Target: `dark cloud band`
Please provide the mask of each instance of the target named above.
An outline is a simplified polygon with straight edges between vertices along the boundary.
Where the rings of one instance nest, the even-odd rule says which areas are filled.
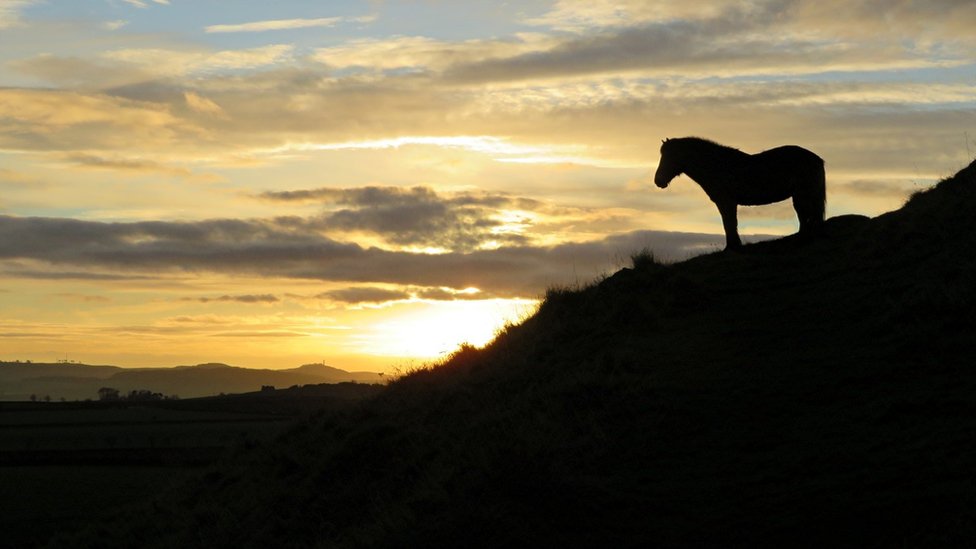
[[[429,254],[394,251],[339,242],[317,234],[281,231],[261,221],[223,220],[188,223],[147,222],[135,223],[106,223],[68,219],[0,216],[0,260],[31,260],[48,265],[49,269],[34,269],[52,277],[65,268],[99,271],[98,278],[114,272],[119,275],[174,274],[193,272],[367,283],[383,283],[430,288],[478,288],[488,294],[503,297],[536,297],[549,286],[585,280],[618,268],[632,252],[649,246],[660,259],[681,259],[721,247],[720,236],[659,231],[640,231],[610,236],[597,241],[565,244],[550,247],[528,246],[509,246],[491,250]]]

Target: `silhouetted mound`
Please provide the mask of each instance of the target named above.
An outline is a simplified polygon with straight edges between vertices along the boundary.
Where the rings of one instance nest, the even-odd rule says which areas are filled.
[[[245,454],[206,474],[199,482],[157,499],[151,508],[63,541],[65,545],[105,544],[172,547],[363,546],[397,547],[482,546],[789,546],[925,547],[971,545],[976,536],[976,370],[972,367],[976,271],[976,164],[913,198],[902,209],[871,220],[854,216],[831,219],[816,240],[753,244],[740,253],[717,253],[668,266],[644,259],[600,283],[579,291],[551,289],[538,313],[482,350],[463,348],[442,365],[406,376],[354,411],[312,418],[273,444]]]

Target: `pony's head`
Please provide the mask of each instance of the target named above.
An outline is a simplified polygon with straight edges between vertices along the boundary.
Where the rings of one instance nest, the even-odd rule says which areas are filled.
[[[670,139],[664,139],[660,151],[660,160],[658,168],[655,174],[654,181],[659,188],[666,188],[672,180],[683,172],[683,168],[680,164],[678,156],[674,150],[675,142]]]

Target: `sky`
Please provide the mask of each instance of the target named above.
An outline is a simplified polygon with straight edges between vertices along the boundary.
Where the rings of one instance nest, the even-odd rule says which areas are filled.
[[[318,361],[349,370],[395,371],[444,356],[463,342],[485,344],[499,328],[530,315],[548,288],[583,285],[627,265],[630,255],[646,247],[670,262],[721,249],[724,239],[718,212],[697,185],[682,175],[665,191],[652,185],[662,138],[696,135],[753,153],[784,144],[802,145],[827,160],[828,216],[855,213],[872,216],[901,207],[907,197],[964,167],[976,151],[976,2],[966,0],[534,1],[422,1],[0,0],[0,360],[69,361],[137,367],[223,362],[246,367],[287,368]],[[740,233],[760,238],[797,231],[789,202],[740,210]]]

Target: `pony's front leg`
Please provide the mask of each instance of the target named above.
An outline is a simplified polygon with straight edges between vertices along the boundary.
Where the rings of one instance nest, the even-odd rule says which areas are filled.
[[[733,202],[724,202],[722,203],[716,203],[722,218],[724,228],[726,236],[726,249],[739,249],[742,245],[737,229],[737,205]]]

